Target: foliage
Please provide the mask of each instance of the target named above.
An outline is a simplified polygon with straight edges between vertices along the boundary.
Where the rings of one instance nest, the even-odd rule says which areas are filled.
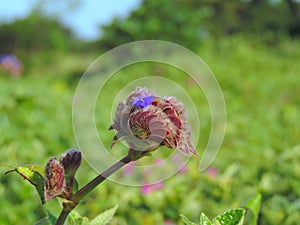
[[[68,220],[66,221],[66,225],[105,225],[109,223],[116,212],[118,207],[119,206],[115,206],[114,208],[108,209],[103,212],[99,213],[96,217],[91,220],[90,220],[86,217],[81,216],[77,211],[73,210],[69,216]],[[34,224],[37,225],[54,225],[56,221],[56,217],[53,215],[48,211],[47,212],[47,217]]]
[[[261,41],[251,36],[247,39],[241,35],[219,40],[206,40],[197,53],[204,59],[214,72],[223,90],[227,106],[227,132],[221,149],[211,168],[199,174],[197,160],[191,160],[188,165],[188,171],[184,175],[179,174],[166,181],[162,189],[143,195],[140,188],[124,186],[109,182],[104,183],[77,209],[79,214],[92,218],[106,208],[119,204],[118,210],[110,224],[164,224],[167,220],[180,224],[179,212],[196,222],[199,218],[199,211],[203,211],[210,219],[229,208],[241,207],[241,203],[258,193],[262,195],[260,211],[252,212],[257,215],[259,224],[281,224],[290,225],[299,223],[300,188],[299,129],[299,98],[300,44],[297,40],[283,39],[277,45],[266,45]],[[92,56],[64,54],[63,57],[48,51],[45,56],[48,60],[43,61],[36,55],[31,55],[32,68],[17,80],[6,76],[0,76],[0,129],[1,163],[10,163],[16,167],[10,145],[14,144],[20,166],[33,162],[43,166],[51,155],[58,155],[65,149],[76,146],[72,131],[71,114],[72,98],[76,84],[69,84],[73,71],[68,67],[80,69],[84,60]],[[16,174],[0,176],[1,183],[0,190],[1,224],[32,224],[46,216],[46,209],[42,207],[38,195],[29,183]],[[210,131],[210,113],[204,97],[191,80],[178,71],[159,65],[143,66],[143,73],[173,79],[186,90],[194,101],[201,118],[201,135],[197,149],[201,155]],[[139,75],[141,71],[131,67],[121,71],[123,75],[109,81],[112,87],[106,95],[105,101],[100,104],[111,105],[112,95],[122,88],[135,74]],[[113,134],[108,134],[107,128],[112,121],[103,121],[102,114],[97,114],[97,126],[106,141],[104,145],[109,146]],[[85,183],[95,175],[84,161],[82,167],[78,174],[79,185]],[[109,110],[104,107],[100,111],[105,113]],[[58,206],[54,200],[48,207],[52,209],[51,204]],[[112,154],[120,154],[117,150]]]
[[[98,49],[107,50],[122,44],[133,41],[149,39],[156,39],[174,42],[196,51],[206,38],[220,38],[239,33],[260,35],[266,42],[276,43],[282,35],[289,35],[293,37],[299,37],[300,31],[300,16],[299,11],[300,5],[299,1],[291,0],[280,0],[276,1],[264,0],[247,0],[249,1],[237,0],[224,1],[216,0],[184,0],[164,1],[154,0],[150,1],[142,0],[140,4],[136,9],[132,11],[128,17],[116,17],[108,24],[101,26],[101,35],[97,41],[93,42],[85,42],[81,40],[77,40],[71,30],[62,24],[59,19],[64,10],[60,9],[53,13],[45,15],[43,10],[53,2],[46,0],[40,0],[36,7],[28,17],[23,19],[19,19],[9,24],[4,23],[0,24],[0,40],[2,44],[0,47],[0,53],[12,53],[22,51],[28,52],[46,50],[89,50]],[[64,5],[65,10],[75,9],[78,5],[78,0],[68,0]]]
[[[262,197],[261,194],[258,194],[251,199],[250,200],[245,206],[246,207],[252,211],[253,215],[252,221],[252,225],[256,225],[257,223],[260,210]]]
[[[276,42],[280,36],[289,34],[295,36],[300,35],[300,27],[299,2],[290,0],[288,1],[273,1],[263,0],[237,1],[233,0],[229,1],[212,0],[189,0],[161,1],[157,0],[149,1],[144,0],[137,9],[132,12],[127,18],[116,18],[109,24],[102,27],[102,35],[98,41],[98,45],[106,50],[128,42],[147,39],[156,39],[175,42],[194,50],[198,50],[202,40],[208,37],[218,38],[238,33],[255,34],[270,42]]]
[[[115,18],[110,24],[102,28],[103,34],[100,40],[100,45],[107,49],[118,46],[118,45],[132,41],[148,39],[156,39],[170,41],[177,43],[180,43],[192,49],[197,49],[200,43],[199,34],[199,21],[200,23],[204,13],[200,10],[191,12],[192,5],[182,3],[185,2],[181,0],[171,1],[161,1],[155,0],[153,1],[143,1],[139,8],[132,12],[128,19]]]
[[[17,52],[21,50],[28,52],[31,51],[37,51],[54,49],[59,50],[66,50],[70,48],[75,41],[72,34],[71,30],[65,27],[57,20],[53,18],[48,17],[37,10],[35,10],[26,18],[17,20],[9,24],[0,24],[0,42],[2,43],[0,47],[0,53],[8,53]]]
[[[45,203],[44,184],[44,178],[38,170],[35,170],[34,165],[29,165],[31,166],[20,166],[14,169],[7,171],[5,174],[12,172],[16,172],[26,180],[30,182],[36,189],[40,197],[42,205],[43,204]]]
[[[229,210],[215,217],[211,222],[204,213],[201,214],[200,219],[199,225],[242,225],[243,223],[245,210],[240,208],[241,209],[235,209]],[[184,222],[184,224],[189,225],[197,225],[197,224],[192,222],[187,218],[183,215],[181,215],[182,218]]]
[[[72,211],[69,218],[68,219],[68,225],[105,225],[109,223],[113,216],[116,212],[118,207],[116,206],[103,212],[96,216],[94,219],[90,220],[88,218],[80,216],[76,211]]]
[[[292,1],[283,1],[285,0],[277,1],[262,0],[238,1],[231,1],[207,0],[202,3],[208,8],[211,13],[206,19],[205,24],[208,28],[210,32],[214,34],[213,36],[220,36],[234,34],[242,32],[243,33],[263,34],[267,39],[273,40],[275,35],[289,34],[292,25],[300,22],[298,13],[291,13],[291,11],[299,9],[299,3]],[[292,2],[293,6],[290,6],[289,2]]]

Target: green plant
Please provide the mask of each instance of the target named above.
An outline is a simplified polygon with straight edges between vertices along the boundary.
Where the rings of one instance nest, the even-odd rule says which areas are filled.
[[[63,225],[72,211],[81,201],[88,194],[108,177],[122,167],[130,162],[138,160],[143,157],[151,155],[158,147],[163,146],[173,149],[177,148],[182,152],[186,154],[192,153],[197,154],[192,142],[187,119],[184,112],[184,107],[178,100],[173,97],[162,98],[143,88],[138,88],[124,102],[120,102],[117,109],[114,122],[109,129],[115,129],[117,133],[113,139],[112,147],[121,140],[126,140],[129,149],[127,155],[78,190],[77,182],[74,175],[81,164],[81,152],[72,148],[68,150],[60,156],[59,160],[54,157],[50,158],[46,164],[44,176],[32,167],[30,168],[23,166],[7,172],[15,171],[31,183],[36,188],[43,203],[57,197],[62,198],[63,209],[57,219],[49,214],[47,221],[51,223],[55,221],[55,225]],[[73,212],[73,216],[69,217],[68,224],[94,224],[103,219],[103,213],[90,222],[77,214]]]
[[[186,173],[175,176],[165,182],[163,188],[145,195],[140,187],[129,187],[108,182],[102,183],[83,203],[77,206],[76,211],[89,218],[93,218],[101,211],[119,204],[118,210],[111,223],[115,225],[164,224],[165,220],[180,224],[181,220],[178,211],[192,220],[198,222],[199,212],[204,212],[210,219],[229,208],[246,207],[243,203],[257,192],[262,194],[262,202],[258,220],[259,224],[276,224],[292,225],[297,224],[300,219],[299,208],[300,185],[299,132],[300,123],[299,116],[299,97],[300,46],[299,41],[283,37],[277,45],[265,45],[261,37],[240,35],[218,39],[206,40],[200,47],[198,53],[212,67],[222,88],[226,101],[228,118],[225,138],[219,153],[209,170],[199,173],[198,168],[199,157],[189,161]],[[63,54],[46,51],[42,54],[24,54],[32,63],[24,76],[17,79],[11,79],[5,76],[0,76],[0,153],[1,163],[9,163],[17,166],[34,162],[43,166],[51,156],[59,156],[62,150],[77,147],[72,130],[72,122],[70,115],[75,84],[69,85],[66,78],[72,76],[71,72],[77,67],[84,68],[99,52],[90,52],[90,58],[85,54],[70,52]],[[29,183],[15,174],[0,176],[1,183],[0,188],[0,224],[14,225],[19,224],[31,224],[44,217],[47,207],[55,215],[59,214],[56,200],[52,200],[42,207],[38,196]],[[166,67],[153,65],[143,68],[146,74],[153,74],[174,80],[184,88],[195,102],[201,121],[201,136],[196,147],[200,154],[205,147],[205,140],[209,137],[210,119],[205,99],[191,81],[178,72]],[[133,67],[122,70],[121,76],[117,76],[114,82],[110,83],[111,90],[105,96],[100,109],[110,104],[113,100],[111,92],[115,94],[125,85],[130,82],[134,74],[141,74]],[[105,146],[109,147],[113,133],[105,132],[111,121],[102,121],[103,112],[96,115],[97,128],[103,132]],[[76,174],[79,184],[86,184],[95,174],[84,162]],[[14,162],[11,152],[11,144],[14,144],[19,164]],[[153,157],[144,157],[145,162],[153,162],[161,150]],[[111,153],[120,156],[123,151],[116,149]],[[248,217],[248,211],[245,216],[245,225]],[[4,170],[0,168],[2,175]]]
[[[197,224],[202,225],[243,225],[245,210],[240,208],[238,209],[233,209],[225,212],[221,214],[216,217],[211,221],[208,218],[204,213],[201,214],[199,223]],[[198,225],[195,223],[190,221],[188,218],[183,215],[181,215],[181,216],[183,220],[184,224],[189,225]]]

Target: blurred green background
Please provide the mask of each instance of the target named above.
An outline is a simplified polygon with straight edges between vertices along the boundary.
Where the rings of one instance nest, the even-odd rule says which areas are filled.
[[[214,0],[200,0],[148,1],[144,0],[126,17],[114,17],[110,23],[100,27],[102,33],[97,40],[85,41],[77,37],[72,30],[61,23],[56,17],[43,13],[42,4],[37,5],[27,17],[0,24],[0,54],[15,54],[22,64],[20,73],[14,73],[0,65],[0,162],[13,165],[36,164],[45,165],[49,157],[54,156],[58,157],[63,151],[76,145],[72,127],[72,103],[75,90],[80,78],[88,66],[99,56],[106,51],[121,44],[136,40],[155,39],[175,42],[196,52],[211,68],[219,82],[225,96],[227,115],[227,127],[224,142],[216,159],[207,171],[199,173],[198,166],[210,132],[210,114],[208,105],[198,87],[187,77],[167,67],[160,65],[144,67],[144,73],[171,79],[182,86],[193,99],[201,116],[201,135],[197,148],[200,155],[191,159],[185,172],[175,176],[165,182],[163,188],[147,193],[142,192],[141,188],[124,186],[109,182],[102,183],[77,209],[80,214],[92,218],[100,212],[117,204],[119,208],[111,224],[180,224],[180,212],[197,221],[202,211],[211,218],[227,209],[241,206],[257,193],[262,193],[262,204],[258,224],[299,224],[300,218],[300,75],[300,2],[295,0],[232,0],[228,1]],[[7,168],[1,167],[0,204],[0,224],[32,224],[45,216],[45,207],[41,207],[38,195],[29,183],[16,174],[3,175]],[[82,185],[95,176],[95,172],[84,162],[78,173],[78,182]],[[116,77],[111,89],[115,92],[123,88],[133,71],[125,68],[121,81]],[[97,127],[105,137],[105,145],[109,146],[113,133],[99,123]],[[57,214],[59,210],[57,203],[54,199],[47,206]],[[14,159],[12,146],[14,146],[18,163]],[[107,105],[111,103],[107,97]]]

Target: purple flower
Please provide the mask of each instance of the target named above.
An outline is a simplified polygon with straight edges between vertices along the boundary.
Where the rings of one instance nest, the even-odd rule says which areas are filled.
[[[178,100],[173,97],[162,98],[154,94],[147,89],[138,87],[124,102],[120,102],[117,108],[114,121],[110,129],[116,130],[116,134],[113,139],[112,147],[121,140],[125,140],[129,146],[132,160],[136,160],[151,151],[156,149],[160,146],[166,146],[172,149],[178,148],[182,152],[188,154],[190,153],[197,154],[192,142],[189,124],[185,115],[185,110],[182,104]]]
[[[22,66],[21,62],[17,59],[15,55],[11,54],[2,54],[4,55],[0,55],[0,69],[2,68],[9,73],[14,76],[16,76],[20,74],[22,70]]]
[[[154,98],[154,97],[150,91],[141,88],[137,88],[136,93],[136,95],[132,97],[132,106],[136,106],[141,108],[145,108],[145,107],[150,105],[153,102]]]

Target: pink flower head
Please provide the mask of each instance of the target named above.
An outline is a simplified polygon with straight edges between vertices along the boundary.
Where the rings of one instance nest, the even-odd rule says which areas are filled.
[[[165,219],[164,224],[167,225],[176,225],[176,222],[172,221],[174,220],[169,219]]]
[[[125,140],[131,149],[139,151],[145,152],[157,149],[160,146],[166,146],[172,149],[178,148],[182,152],[186,154],[192,153],[196,155],[197,153],[192,143],[189,125],[187,119],[183,105],[178,100],[173,97],[162,98],[154,94],[147,89],[138,87],[134,92],[130,94],[126,101],[120,102],[117,108],[114,121],[110,129],[116,130],[116,134],[113,140],[112,147],[121,140]]]
[[[125,175],[129,175],[133,172],[134,166],[135,168],[136,163],[137,162],[133,161],[125,165],[124,169],[123,170],[123,174]]]
[[[185,163],[183,158],[182,155],[178,154],[174,154],[172,158],[172,159],[176,164],[181,165],[180,169],[179,169],[178,173],[183,174],[188,172],[188,168]]]
[[[206,173],[209,178],[212,179],[216,177],[218,173],[218,168],[214,167],[209,167],[211,168],[208,168]]]
[[[159,166],[163,166],[164,160],[162,158],[158,158],[154,160],[155,165],[159,167]]]
[[[180,174],[184,174],[188,172],[188,167],[185,165],[184,165],[179,169],[178,173]]]
[[[147,195],[151,193],[156,190],[160,190],[164,187],[164,183],[162,182],[157,182],[159,183],[151,184],[145,184],[141,186],[141,190],[142,194]]]

